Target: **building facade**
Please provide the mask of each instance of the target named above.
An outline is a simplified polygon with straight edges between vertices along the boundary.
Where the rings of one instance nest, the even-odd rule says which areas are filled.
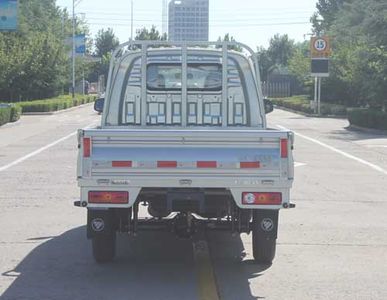
[[[208,41],[209,37],[209,0],[172,0],[169,4],[168,27],[168,32],[169,40],[174,41]]]

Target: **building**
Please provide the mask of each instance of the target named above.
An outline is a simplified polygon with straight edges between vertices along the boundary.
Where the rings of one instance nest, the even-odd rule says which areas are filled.
[[[209,37],[209,0],[172,0],[169,4],[168,27],[168,32],[169,40],[174,41],[208,41]]]

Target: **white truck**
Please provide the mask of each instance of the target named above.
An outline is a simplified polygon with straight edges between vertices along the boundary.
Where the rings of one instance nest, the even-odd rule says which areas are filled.
[[[293,180],[294,168],[292,155],[293,135],[290,131],[266,129],[265,102],[267,113],[273,109],[262,95],[257,58],[251,49],[243,44],[231,42],[200,42],[132,41],[120,46],[112,55],[105,98],[96,101],[96,110],[103,108],[101,126],[95,129],[81,129],[78,134],[79,148],[77,176],[81,194],[75,205],[87,208],[87,235],[92,241],[93,255],[97,262],[111,261],[115,255],[115,242],[117,232],[136,234],[142,230],[171,230],[181,237],[190,237],[200,230],[228,230],[233,233],[252,233],[252,249],[255,260],[260,263],[271,263],[275,255],[279,209],[295,207],[290,202],[290,190]],[[147,206],[149,217],[139,218],[139,204]],[[243,51],[233,51],[237,45]]]

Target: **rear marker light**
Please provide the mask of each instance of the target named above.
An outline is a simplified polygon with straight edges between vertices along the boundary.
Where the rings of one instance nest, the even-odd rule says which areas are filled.
[[[83,156],[86,157],[90,157],[91,151],[91,139],[89,138],[83,138]]]
[[[158,161],[157,163],[157,167],[160,168],[176,168],[177,166],[177,161]]]
[[[283,194],[274,192],[272,193],[267,193],[245,192],[247,193],[242,193],[242,204],[251,205],[281,205],[282,203],[282,195]]]
[[[197,161],[197,168],[217,168],[217,162],[215,161]]]
[[[132,166],[132,161],[113,161],[112,163],[112,167],[124,167],[131,168]]]
[[[281,139],[281,143],[280,141],[281,147],[281,158],[287,158],[288,156],[288,140],[286,139]]]
[[[260,168],[260,162],[240,162],[240,168]]]
[[[127,204],[129,200],[129,193],[127,192],[120,192],[100,191],[89,191],[88,194],[88,201],[89,203],[102,204]]]

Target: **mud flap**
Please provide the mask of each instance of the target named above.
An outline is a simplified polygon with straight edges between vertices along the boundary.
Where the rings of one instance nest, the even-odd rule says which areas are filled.
[[[114,225],[114,211],[109,209],[103,210],[87,209],[87,238],[90,239],[97,235],[104,235],[111,234],[111,232],[115,230]]]
[[[257,230],[256,231],[258,235],[270,240],[277,239],[278,225],[278,219],[279,211],[277,210],[253,210],[253,219],[252,226],[254,226],[253,230]]]

